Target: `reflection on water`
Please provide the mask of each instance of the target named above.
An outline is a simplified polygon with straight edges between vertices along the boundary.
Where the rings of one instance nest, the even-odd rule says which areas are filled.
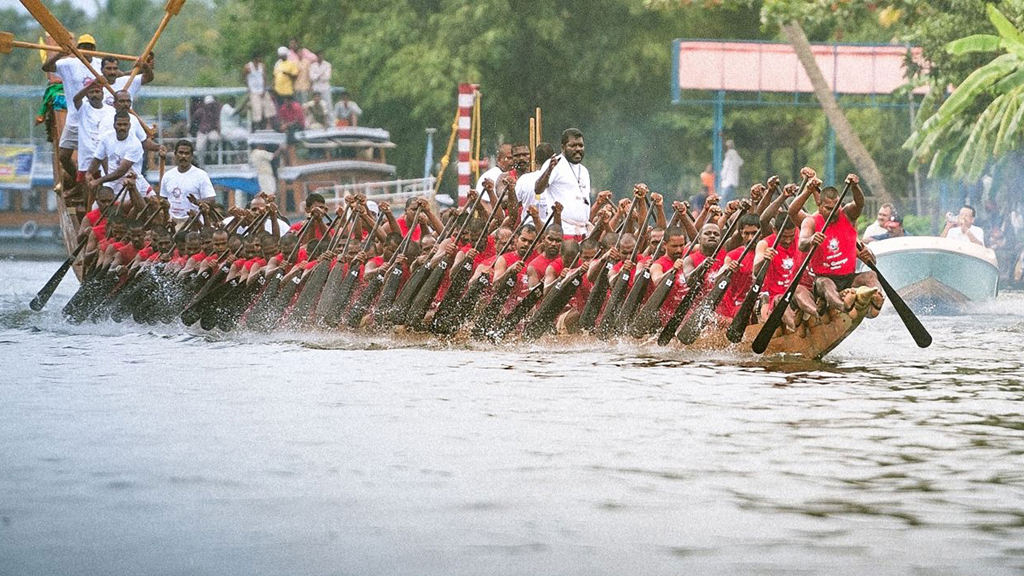
[[[0,268],[0,343],[6,375],[0,382],[0,572],[14,574],[537,574],[715,573],[728,574],[1015,574],[1024,570],[1024,374],[1020,346],[1024,323],[1024,298],[1011,293],[967,316],[922,319],[936,338],[931,349],[918,350],[893,313],[868,323],[822,362],[725,352],[699,354],[622,344],[512,347],[428,345],[352,335],[207,335],[172,326],[64,325],[57,311],[75,287],[68,281],[42,315],[30,314],[26,303],[55,265],[1,263]]]

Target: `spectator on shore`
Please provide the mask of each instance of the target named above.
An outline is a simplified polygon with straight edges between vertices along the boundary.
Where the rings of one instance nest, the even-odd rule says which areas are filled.
[[[330,111],[319,92],[313,92],[311,100],[302,106],[306,121],[306,128],[312,130],[323,129],[331,125],[330,120]]]
[[[293,143],[295,133],[304,129],[305,125],[305,119],[302,106],[291,95],[281,97],[281,103],[277,111],[278,121],[278,131],[286,133],[288,136],[287,142]]]
[[[257,175],[257,181],[261,192],[275,197],[277,190],[277,180],[273,166],[273,162],[284,152],[285,147],[279,147],[275,152],[270,152],[267,145],[258,145],[250,151],[249,158],[250,163]]]
[[[316,55],[308,49],[300,46],[297,39],[293,38],[289,41],[288,54],[288,60],[296,65],[296,75],[294,79],[294,85],[295,95],[300,104],[304,104],[308,100],[311,87],[311,80],[309,70],[311,64],[316,61]]]
[[[735,149],[734,141],[730,139],[726,141],[726,152],[722,163],[721,186],[722,191],[721,198],[724,204],[734,199],[735,191],[739,185],[740,169],[745,162]]]
[[[198,129],[196,139],[196,152],[201,163],[206,163],[205,151],[210,143],[217,144],[221,143],[221,105],[212,94],[204,97],[203,104],[198,107],[195,113]]]
[[[358,126],[358,118],[362,113],[361,108],[354,102],[350,100],[347,90],[342,89],[340,93],[340,100],[334,105],[334,114],[336,126],[349,126],[354,127]]]
[[[705,169],[700,175],[700,178],[703,189],[702,191],[706,198],[715,192],[715,173],[712,164],[708,164]]]
[[[333,102],[330,84],[333,71],[331,63],[323,59],[323,52],[318,50],[315,54],[316,60],[309,65],[309,76],[313,93],[318,93],[329,112],[333,110]]]
[[[295,81],[299,72],[297,64],[289,59],[289,49],[283,46],[278,48],[278,59],[274,66],[273,72],[274,80],[274,91],[280,97],[292,97],[295,93]]]
[[[225,143],[232,143],[242,141],[247,139],[249,132],[240,124],[239,111],[234,107],[235,101],[233,97],[228,97],[220,108],[220,129],[221,135]]]
[[[876,220],[867,226],[862,236],[862,241],[866,244],[879,239],[878,237],[889,233],[885,225],[897,214],[892,203],[884,203],[879,208],[876,216]]]
[[[266,90],[266,79],[265,68],[262,55],[254,53],[251,60],[243,67],[242,76],[248,91],[248,100],[250,119],[253,130],[265,129],[269,121],[276,116],[276,108],[270,96]]]

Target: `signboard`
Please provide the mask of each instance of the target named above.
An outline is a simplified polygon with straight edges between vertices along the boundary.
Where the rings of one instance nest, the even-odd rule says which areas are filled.
[[[675,48],[675,100],[679,101],[678,90],[702,90],[744,92],[775,92],[808,93],[814,90],[791,45],[782,43],[702,40],[690,41],[677,40]],[[920,48],[894,45],[812,44],[812,53],[827,82],[835,93],[872,95],[889,94],[906,84],[905,65],[908,57],[925,66]],[[916,88],[915,93],[925,93],[928,87]]]
[[[30,145],[10,145],[0,144],[0,188],[26,190],[30,190],[33,164],[35,152],[34,147]]]

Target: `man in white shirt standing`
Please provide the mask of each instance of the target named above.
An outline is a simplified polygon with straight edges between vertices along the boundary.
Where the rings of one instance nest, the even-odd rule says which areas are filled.
[[[242,76],[248,90],[248,98],[251,124],[254,130],[265,128],[269,120],[276,115],[276,108],[265,88],[266,83],[265,68],[262,55],[254,53],[251,60],[243,67]]]
[[[174,149],[176,168],[165,173],[160,185],[160,195],[168,200],[170,204],[169,212],[176,225],[180,225],[186,221],[190,210],[199,210],[198,205],[193,202],[193,198],[198,201],[212,204],[216,198],[216,194],[208,174],[203,170],[193,165],[194,146],[192,142],[186,139],[177,140]]]
[[[101,135],[109,129],[113,129],[114,108],[104,104],[103,87],[99,82],[94,80],[87,80],[82,90],[73,96],[73,104],[78,110],[79,119],[77,144],[78,156],[77,167],[78,171],[77,182],[85,181],[85,174],[93,160]]]
[[[960,208],[959,214],[954,218],[952,214],[948,214],[946,224],[944,229],[940,236],[946,238],[985,246],[983,230],[979,227],[973,225],[976,214],[975,209],[970,206],[966,205]]]
[[[151,82],[154,76],[152,66],[148,63],[141,66],[140,72],[132,81],[130,87],[127,83],[130,76],[121,74],[118,59],[111,57],[102,57],[101,73],[110,85],[115,93],[123,90],[127,91],[132,101],[136,100],[143,84]],[[104,91],[104,104],[113,107],[115,103],[115,95]]]
[[[87,67],[75,57],[64,52],[55,52],[42,65],[42,71],[57,74],[62,80],[65,96],[73,98],[83,88],[85,81],[94,77]],[[64,194],[70,193],[73,186],[77,168],[72,156],[78,145],[78,111],[73,102],[69,101],[63,130],[60,136],[58,159],[68,178],[64,183]],[[96,50],[96,41],[90,34],[82,34],[78,40],[77,47],[81,50]],[[101,67],[101,59],[93,58],[91,64],[98,71]]]
[[[570,128],[562,132],[561,145],[561,154],[550,158],[541,169],[541,174],[535,185],[535,194],[547,193],[552,206],[558,202],[563,208],[560,216],[565,239],[574,239],[578,241],[584,239],[589,229],[591,185],[589,171],[582,165],[585,149],[583,134],[578,129]]]
[[[117,191],[124,185],[126,175],[132,171],[136,176],[135,184],[139,193],[145,196],[152,193],[152,189],[143,176],[142,163],[144,152],[142,144],[131,132],[130,113],[120,109],[113,116],[113,132],[103,132],[94,151],[92,160],[85,174],[85,180],[88,186],[93,189],[108,183]],[[106,176],[96,177],[100,166],[106,163]]]
[[[321,100],[325,103],[327,110],[333,112],[333,102],[330,87],[332,72],[332,66],[330,62],[324,60],[322,51],[315,52],[316,60],[309,65],[309,76],[312,92],[320,94]]]
[[[739,173],[744,161],[735,149],[735,145],[733,140],[726,140],[726,147],[727,150],[723,159],[721,181],[720,185],[722,191],[721,202],[726,203],[734,198],[735,189],[739,186]]]
[[[522,222],[530,217],[526,210],[531,206],[536,205],[538,210],[538,216],[543,222],[549,216],[551,204],[546,193],[536,194],[535,189],[536,183],[542,173],[541,169],[521,175],[516,182],[515,191],[518,200],[522,207]],[[542,166],[554,155],[554,149],[552,145],[546,142],[542,142],[535,148],[535,165]]]
[[[491,167],[480,176],[476,184],[475,190],[482,193],[484,180],[490,180],[495,186],[497,192],[498,179],[502,173],[509,171],[512,166],[512,148],[511,144],[503,144],[498,147],[496,154],[496,165]]]

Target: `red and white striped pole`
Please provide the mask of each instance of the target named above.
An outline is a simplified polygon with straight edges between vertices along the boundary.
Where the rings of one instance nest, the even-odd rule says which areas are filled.
[[[460,206],[466,205],[468,193],[471,187],[470,177],[471,171],[471,143],[472,113],[477,89],[477,85],[469,83],[459,83],[458,88],[458,136],[457,149],[458,201]]]

